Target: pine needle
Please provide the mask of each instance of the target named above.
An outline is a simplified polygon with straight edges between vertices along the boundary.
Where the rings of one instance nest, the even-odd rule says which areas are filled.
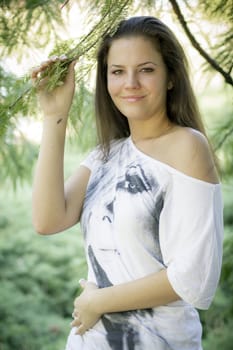
[[[32,96],[35,96],[38,84],[46,77],[47,81],[45,88],[50,91],[63,83],[70,63],[75,60],[79,60],[83,56],[87,57],[93,61],[94,60],[97,47],[102,37],[108,33],[114,32],[120,20],[124,18],[127,14],[128,9],[132,2],[131,0],[117,1],[118,2],[108,1],[100,8],[100,13],[101,15],[99,20],[93,27],[88,34],[80,38],[78,44],[74,45],[70,50],[71,40],[65,41],[58,45],[52,50],[51,55],[61,56],[62,55],[67,58],[57,61],[42,72],[34,87],[30,81],[30,75],[26,76],[27,85],[22,93],[10,104],[1,108],[0,117],[0,138],[3,137],[7,129],[8,124],[10,124],[10,118],[20,111],[20,104],[23,104],[25,99],[29,101]],[[80,75],[78,79],[83,79]]]

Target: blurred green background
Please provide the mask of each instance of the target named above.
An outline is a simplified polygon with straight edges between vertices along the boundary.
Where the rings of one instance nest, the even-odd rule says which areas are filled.
[[[90,32],[94,39],[104,30],[108,17],[106,13],[122,6],[122,15],[149,14],[159,17],[173,29],[185,48],[191,64],[191,75],[206,127],[219,159],[224,200],[224,213],[225,231],[223,265],[220,283],[213,303],[208,311],[200,311],[203,328],[203,350],[231,350],[233,342],[233,145],[232,68],[232,33],[233,27],[232,0],[184,1],[100,1],[96,0],[78,1],[9,0],[0,2],[0,83],[0,203],[0,350],[60,350],[64,349],[70,326],[74,298],[79,292],[78,280],[86,275],[86,265],[84,255],[82,234],[78,225],[60,234],[49,236],[40,236],[35,233],[31,221],[31,193],[33,173],[38,153],[42,119],[34,96],[19,98],[28,87],[27,75],[31,67],[36,66],[52,52],[66,52]],[[72,108],[67,137],[65,156],[65,177],[68,177],[95,143],[95,128],[93,118],[93,104],[94,66],[95,46],[93,51],[84,53],[77,68],[77,90]],[[216,64],[215,68],[195,49],[192,37],[196,39],[202,48]],[[180,25],[181,14],[186,19],[191,35]],[[101,24],[92,30],[99,20]]]

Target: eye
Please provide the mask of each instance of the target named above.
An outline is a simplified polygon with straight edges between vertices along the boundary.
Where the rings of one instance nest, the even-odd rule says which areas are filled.
[[[124,72],[123,71],[122,69],[116,69],[118,70],[113,70],[111,73],[111,74],[116,75],[120,75]]]
[[[128,169],[125,175],[124,179],[117,184],[117,189],[124,190],[122,191],[126,191],[129,193],[134,194],[151,191],[151,186],[143,170],[140,166],[141,165],[133,165],[128,168]]]
[[[136,187],[136,183],[134,183],[128,182],[128,188],[132,190],[135,190],[137,186]]]
[[[141,69],[142,72],[149,73],[154,72],[154,68],[150,67],[145,67]]]

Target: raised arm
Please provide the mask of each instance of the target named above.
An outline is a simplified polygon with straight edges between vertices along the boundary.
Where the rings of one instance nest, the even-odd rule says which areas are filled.
[[[44,88],[42,83],[38,90],[38,98],[44,115],[43,130],[41,143],[37,166],[35,171],[32,201],[33,224],[37,232],[43,234],[50,234],[62,231],[78,222],[89,176],[89,170],[84,167],[80,167],[72,177],[67,182],[64,186],[64,150],[66,129],[68,116],[74,93],[75,87],[74,67],[75,63],[73,61],[70,65],[67,76],[63,85],[56,88],[51,92],[47,92]],[[53,60],[49,60],[32,72],[32,79],[36,80],[39,73],[43,71],[47,66],[53,64]]]

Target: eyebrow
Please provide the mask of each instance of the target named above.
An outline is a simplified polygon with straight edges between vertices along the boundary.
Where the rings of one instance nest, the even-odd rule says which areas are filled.
[[[138,67],[148,64],[152,64],[156,66],[157,64],[151,61],[147,61],[142,63],[141,63],[137,65]],[[112,64],[111,67],[124,67],[124,65]]]

